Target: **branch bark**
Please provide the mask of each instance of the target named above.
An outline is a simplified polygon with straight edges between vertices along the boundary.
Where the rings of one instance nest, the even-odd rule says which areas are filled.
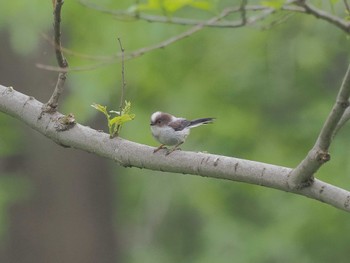
[[[288,178],[293,169],[286,167],[219,155],[183,151],[175,152],[170,156],[165,156],[163,152],[153,154],[154,148],[119,138],[110,139],[108,134],[77,124],[71,128],[63,131],[57,131],[57,123],[63,116],[58,112],[42,115],[42,103],[29,96],[18,92],[12,88],[0,86],[0,111],[22,121],[31,127],[57,143],[65,146],[83,150],[115,161],[125,167],[135,167],[182,174],[188,174],[247,183],[263,186],[302,195],[328,204],[340,209],[350,212],[350,192],[316,179],[311,186],[300,189],[289,189]]]

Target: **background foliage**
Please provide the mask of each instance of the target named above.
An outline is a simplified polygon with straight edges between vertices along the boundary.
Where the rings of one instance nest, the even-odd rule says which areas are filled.
[[[189,118],[217,117],[216,123],[193,131],[183,150],[204,151],[293,167],[301,160],[313,144],[318,132],[332,105],[349,61],[349,40],[345,34],[331,25],[310,16],[299,14],[291,17],[284,23],[266,30],[273,18],[251,27],[236,29],[208,28],[177,43],[126,62],[127,100],[131,101],[136,119],[123,127],[121,136],[130,140],[156,146],[149,132],[149,118],[152,112],[160,110]],[[133,169],[124,169],[110,163],[109,167],[116,188],[114,225],[117,235],[121,262],[228,262],[233,260],[240,262],[347,262],[349,257],[349,215],[324,204],[286,193],[260,187],[210,179]],[[159,42],[187,30],[185,26],[151,23],[142,21],[126,22],[81,6],[77,1],[66,1],[63,8],[63,30],[64,46],[79,53],[98,55],[107,55],[119,52],[117,37],[121,38],[127,52]],[[40,34],[51,34],[51,1],[11,1],[0,8],[0,30],[7,34],[12,49],[23,61],[34,58],[39,62],[55,63],[52,50],[44,51],[45,41]],[[90,125],[91,119],[102,118],[90,106],[94,101],[117,109],[121,84],[120,63],[90,71],[69,72],[67,94],[60,111],[66,113],[73,112],[78,122]],[[332,160],[316,174],[320,179],[346,188],[350,179],[348,127],[339,134],[331,150]],[[6,228],[11,222],[7,219],[7,208],[15,202],[30,198],[32,189],[24,171],[16,171],[17,175],[1,173],[0,194],[1,232],[6,242]],[[26,149],[22,125],[7,116],[0,115],[0,156],[6,158],[18,154],[30,154],[31,149]],[[188,6],[166,10],[167,16],[181,16],[208,19],[232,1],[197,1],[208,4],[199,8]],[[132,1],[105,1],[94,1],[111,9],[134,8],[146,9],[159,1],[144,2],[139,7]],[[341,1],[316,1],[319,7],[346,16]],[[76,56],[67,56],[71,67],[95,63]],[[147,9],[156,14],[165,14],[163,9],[156,7]],[[32,95],[43,102],[49,98],[38,92]],[[95,128],[107,130],[101,121]],[[41,74],[56,74],[40,70]]]

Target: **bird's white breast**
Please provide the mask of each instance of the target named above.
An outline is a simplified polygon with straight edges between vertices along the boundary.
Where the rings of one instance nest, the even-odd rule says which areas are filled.
[[[176,145],[180,143],[185,141],[186,137],[188,136],[190,132],[190,128],[186,128],[180,131],[176,131],[172,128],[168,126],[167,126],[160,127],[155,125],[151,127],[153,137],[157,140],[162,144],[169,145],[169,146]]]

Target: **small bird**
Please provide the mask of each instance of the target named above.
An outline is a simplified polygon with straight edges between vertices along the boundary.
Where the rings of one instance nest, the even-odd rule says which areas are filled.
[[[213,122],[215,118],[202,118],[189,121],[184,118],[176,117],[170,114],[158,111],[151,115],[151,129],[153,137],[162,144],[154,150],[154,153],[161,149],[166,148],[165,145],[174,146],[174,148],[168,151],[165,155],[168,155],[177,149],[180,145],[184,143],[187,137],[190,133],[190,129],[199,126],[203,124],[208,124]]]

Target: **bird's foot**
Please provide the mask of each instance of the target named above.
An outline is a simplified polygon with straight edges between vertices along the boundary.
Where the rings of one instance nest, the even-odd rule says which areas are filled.
[[[167,146],[166,148],[164,144],[161,145],[152,152],[155,153],[162,149],[167,149]]]
[[[177,150],[181,150],[181,148],[177,147],[172,148],[174,149],[168,149],[166,153],[166,157],[167,156],[173,152]]]

